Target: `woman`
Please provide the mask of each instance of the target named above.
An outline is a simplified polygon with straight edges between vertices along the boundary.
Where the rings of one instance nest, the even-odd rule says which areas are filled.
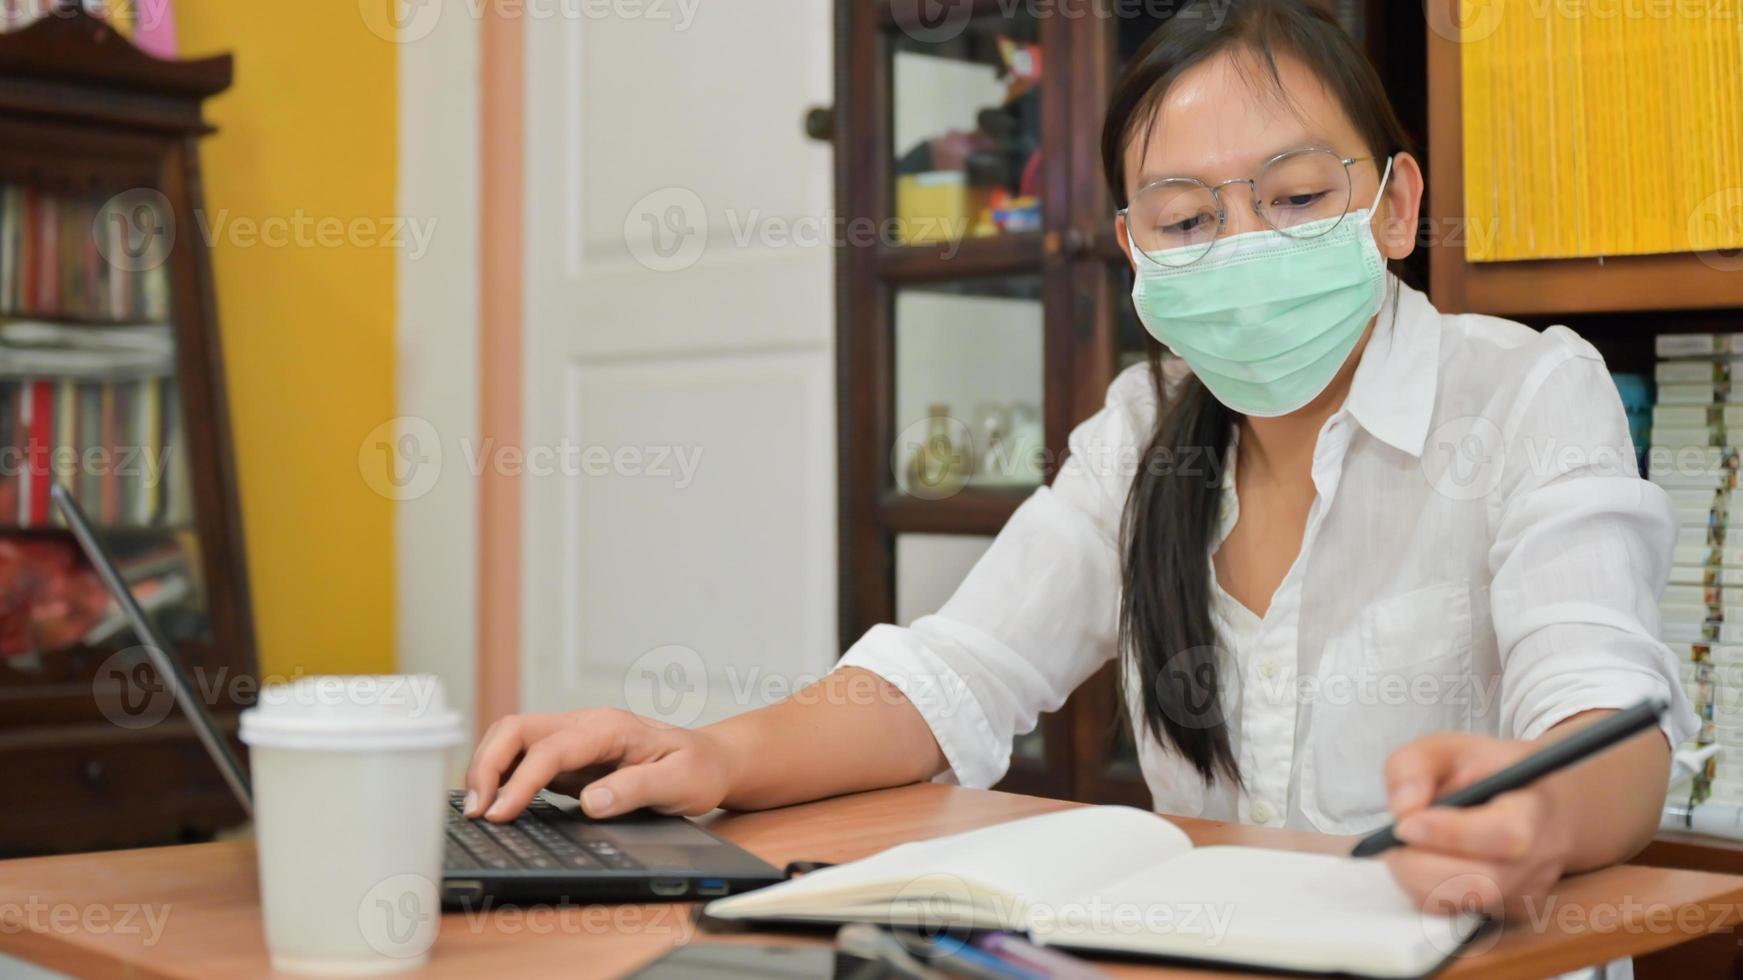
[[[1104,409],[1076,430],[1057,480],[1025,502],[947,606],[909,628],[875,627],[826,679],[785,701],[697,731],[669,728],[608,709],[503,718],[481,740],[468,776],[470,813],[508,820],[552,779],[596,766],[610,769],[580,793],[586,812],[604,817],[647,805],[672,813],[761,808],[942,776],[985,787],[1004,773],[1013,741],[1112,656],[1120,658],[1143,771],[1159,811],[1350,834],[1397,819],[1405,846],[1387,856],[1398,881],[1420,900],[1478,901],[1490,912],[1522,913],[1562,875],[1627,859],[1652,836],[1664,798],[1670,752],[1695,729],[1670,653],[1654,636],[1674,530],[1667,496],[1636,474],[1621,402],[1597,352],[1564,327],[1541,332],[1489,317],[1443,315],[1385,271],[1413,251],[1424,179],[1373,71],[1333,20],[1300,0],[1247,0],[1218,18],[1190,4],[1149,41],[1114,94],[1104,131],[1104,162],[1144,324],[1185,366],[1134,368],[1113,382]],[[1425,810],[1429,800],[1650,694],[1673,700],[1662,734],[1634,739],[1597,760],[1472,810]]]

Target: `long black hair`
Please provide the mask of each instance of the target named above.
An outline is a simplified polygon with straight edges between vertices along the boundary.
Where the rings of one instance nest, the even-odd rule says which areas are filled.
[[[1122,525],[1123,564],[1120,615],[1121,669],[1125,686],[1140,693],[1146,732],[1187,760],[1208,785],[1220,775],[1239,784],[1241,775],[1221,709],[1217,646],[1211,615],[1212,589],[1209,553],[1219,518],[1221,474],[1239,416],[1214,398],[1195,376],[1168,392],[1161,369],[1159,345],[1151,344],[1148,356],[1159,409],[1156,425],[1128,495]],[[1293,57],[1317,75],[1353,123],[1380,166],[1392,155],[1409,150],[1408,139],[1370,62],[1333,18],[1306,0],[1233,0],[1218,17],[1217,3],[1194,0],[1163,24],[1135,55],[1111,98],[1102,136],[1103,166],[1108,185],[1120,208],[1128,206],[1126,152],[1134,139],[1147,135],[1166,92],[1183,72],[1221,53],[1242,54],[1241,65],[1257,66],[1265,76],[1254,80],[1283,93],[1278,56]]]

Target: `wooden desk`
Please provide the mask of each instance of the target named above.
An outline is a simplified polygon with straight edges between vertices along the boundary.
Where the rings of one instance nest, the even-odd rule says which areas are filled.
[[[0,862],[0,951],[75,976],[162,978],[250,977],[270,972],[261,932],[253,844],[237,842]],[[1447,977],[1539,977],[1664,948],[1737,925],[1743,878],[1695,871],[1625,866],[1565,880],[1539,925],[1509,925],[1488,949],[1452,964]],[[588,977],[618,976],[655,958],[662,950],[696,936],[688,906],[643,905],[506,910],[445,916],[427,977],[578,975]],[[932,785],[920,785],[754,814],[714,816],[711,827],[777,865],[803,859],[843,862],[901,842],[940,835],[1070,806],[1057,801]],[[1312,851],[1346,850],[1348,839],[1181,818],[1178,822],[1198,844],[1237,844]],[[1107,964],[1115,976],[1207,976],[1196,971],[1150,969],[1129,964]],[[758,941],[753,937],[703,937],[708,941]]]

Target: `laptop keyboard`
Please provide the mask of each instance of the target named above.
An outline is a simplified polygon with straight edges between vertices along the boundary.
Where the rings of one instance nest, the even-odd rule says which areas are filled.
[[[463,793],[451,794],[444,867],[448,871],[474,871],[480,868],[501,871],[641,870],[644,866],[622,852],[615,843],[586,821],[567,814],[543,798],[536,798],[521,815],[507,825],[465,818],[462,811]]]

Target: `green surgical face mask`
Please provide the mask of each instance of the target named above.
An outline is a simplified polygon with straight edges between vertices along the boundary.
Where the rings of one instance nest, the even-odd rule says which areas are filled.
[[[1232,410],[1249,416],[1277,417],[1303,408],[1328,387],[1383,302],[1386,267],[1371,230],[1372,217],[1392,169],[1389,160],[1372,208],[1316,223],[1335,228],[1311,238],[1317,225],[1303,225],[1297,238],[1271,229],[1219,239],[1212,250],[1196,263],[1172,268],[1159,258],[1139,257],[1132,297],[1140,320],[1152,335],[1180,356],[1217,399]]]

